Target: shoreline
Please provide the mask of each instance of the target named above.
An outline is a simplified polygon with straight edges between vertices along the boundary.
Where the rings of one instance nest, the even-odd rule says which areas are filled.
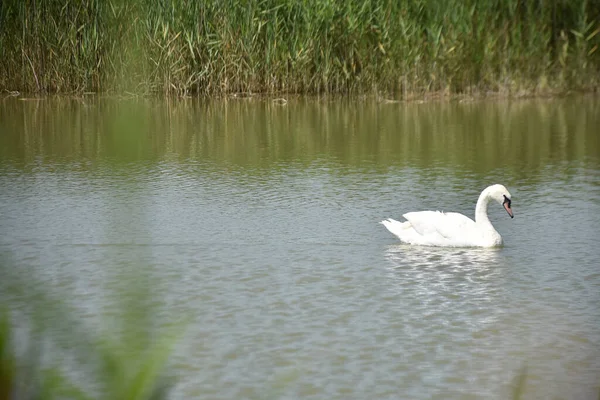
[[[589,89],[579,90],[558,90],[539,92],[532,92],[522,91],[518,93],[510,93],[489,91],[475,94],[449,93],[442,91],[422,93],[410,93],[403,97],[397,98],[380,94],[309,94],[287,93],[234,93],[214,95],[201,95],[193,94],[183,95],[171,93],[94,92],[72,93],[48,93],[12,91],[6,90],[0,91],[0,99],[15,98],[21,101],[45,100],[50,98],[71,99],[77,99],[82,100],[87,98],[125,100],[136,99],[190,100],[257,101],[269,101],[282,106],[292,100],[307,99],[318,101],[340,100],[369,101],[384,104],[394,104],[413,103],[417,104],[443,102],[454,102],[463,103],[485,101],[551,100],[573,97],[596,97],[600,95],[600,88],[594,87]]]

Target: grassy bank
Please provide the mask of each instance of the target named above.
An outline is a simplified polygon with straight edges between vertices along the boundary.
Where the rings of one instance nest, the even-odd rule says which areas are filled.
[[[167,92],[181,94],[279,93],[381,93],[399,97],[427,93],[464,93],[537,94],[570,90],[596,90],[600,80],[600,2],[585,0],[409,0],[405,1],[381,0],[225,0],[221,1],[165,0],[5,0],[0,5],[0,89],[30,92]]]

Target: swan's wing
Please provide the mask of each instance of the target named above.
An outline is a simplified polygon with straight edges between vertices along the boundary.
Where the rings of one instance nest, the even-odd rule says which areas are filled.
[[[422,211],[420,212],[412,212],[404,214],[403,216],[419,234],[424,236],[435,235],[440,235],[445,238],[452,239],[463,236],[474,227],[475,222],[462,214],[456,213],[445,213],[437,211]]]

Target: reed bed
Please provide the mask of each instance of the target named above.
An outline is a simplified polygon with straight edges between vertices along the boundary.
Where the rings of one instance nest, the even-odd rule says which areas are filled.
[[[401,98],[425,94],[486,94],[490,92],[509,95],[554,93],[572,90],[597,90],[600,73],[600,2],[585,0],[405,0],[204,0],[5,0],[0,5],[0,89],[11,91],[56,93],[85,92],[111,92],[195,94],[204,95],[297,93],[302,94],[384,94]]]

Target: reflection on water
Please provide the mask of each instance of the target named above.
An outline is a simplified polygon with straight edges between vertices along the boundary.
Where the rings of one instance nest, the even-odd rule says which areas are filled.
[[[344,165],[369,164],[378,167],[397,165],[429,168],[437,166],[466,169],[472,172],[489,172],[497,169],[514,174],[545,168],[549,163],[574,160],[598,162],[599,137],[591,127],[600,126],[600,101],[594,97],[549,101],[543,100],[466,103],[384,104],[372,102],[293,100],[284,106],[267,101],[220,101],[181,100],[166,102],[153,100],[119,101],[92,98],[81,101],[66,99],[29,102],[6,99],[0,109],[0,159],[32,163],[47,161],[54,163],[76,162],[80,168],[90,168],[89,162],[108,158],[117,161],[192,159],[250,167],[274,168],[281,162],[309,163],[326,157]]]
[[[453,343],[452,348],[436,347],[429,356],[438,365],[452,365],[451,370],[459,370],[469,393],[488,398],[508,397],[497,390],[488,391],[482,388],[502,387],[502,382],[508,382],[524,368],[528,371],[524,388],[527,398],[594,398],[597,394],[595,387],[600,376],[596,350],[592,350],[591,343],[600,343],[597,329],[592,326],[599,321],[583,310],[594,304],[598,305],[598,296],[589,294],[588,290],[598,290],[600,282],[581,286],[577,276],[582,270],[584,276],[594,270],[590,257],[576,270],[570,262],[556,262],[540,257],[530,259],[527,250],[495,249],[454,249],[400,244],[386,247],[385,256],[388,263],[386,276],[395,302],[407,308],[420,322],[411,319],[409,337],[413,345],[432,348],[425,344],[433,337],[445,343]],[[563,275],[563,284],[574,287],[573,301],[593,302],[575,306],[547,284],[538,285],[556,272]],[[575,209],[569,207],[563,212],[574,220]],[[541,237],[531,237],[523,244],[530,246]],[[527,265],[539,265],[539,272],[533,272]],[[553,379],[559,379],[560,385],[549,384]],[[567,368],[563,362],[566,358],[571,359]],[[444,378],[444,370],[436,372]],[[567,240],[567,247],[576,248]],[[565,268],[571,276],[564,276]],[[451,380],[458,379],[452,374]],[[514,257],[520,260],[515,264]]]
[[[441,248],[426,246],[413,246],[401,244],[388,247],[385,255],[391,265],[389,269],[389,276],[399,290],[405,290],[408,286],[419,298],[446,302],[454,308],[457,298],[470,297],[482,305],[494,301],[493,296],[502,285],[504,279],[502,274],[503,268],[500,249],[463,249]]]
[[[17,308],[41,290],[66,298],[77,319],[92,327],[103,327],[101,316],[115,313],[110,289],[122,289],[124,302],[136,297],[126,280],[140,271],[149,274],[156,286],[152,296],[139,299],[157,306],[146,325],[193,316],[185,348],[176,355],[174,370],[180,379],[175,398],[263,398],[268,397],[330,399],[398,398],[425,399],[510,398],[512,378],[526,363],[529,373],[525,398],[594,398],[600,375],[600,282],[597,231],[600,224],[600,137],[600,100],[580,97],[567,100],[502,102],[407,104],[292,99],[284,106],[267,101],[136,100],[84,99],[49,99],[32,102],[5,99],[0,102],[0,260],[0,300]],[[502,249],[449,249],[400,245],[377,221],[413,210],[442,209],[472,215],[480,190],[497,181],[510,188],[516,217],[511,221],[501,207],[490,208],[490,218],[506,242]],[[10,297],[14,286],[23,286],[19,296]]]
[[[454,352],[463,353],[471,349],[470,342],[484,336],[497,329],[506,310],[503,299],[506,285],[505,267],[500,249],[465,249],[439,248],[424,246],[401,245],[388,246],[385,256],[389,263],[387,276],[392,290],[397,293],[397,301],[403,304],[423,321],[425,328],[414,335],[413,339],[418,341],[432,336],[441,335],[460,345],[448,354],[445,350],[437,352],[436,357],[447,358],[446,362],[460,363],[465,361],[464,354],[459,355]]]
[[[471,249],[441,248],[426,246],[413,246],[400,244],[389,247],[386,252],[387,259],[394,264],[397,269],[405,267],[415,270],[421,271],[436,267],[450,272],[465,271],[476,269],[488,269],[495,265],[497,265],[501,257],[500,248],[483,249],[475,248]]]
[[[389,277],[400,285],[397,289],[402,290],[402,285],[407,285],[413,288],[417,288],[417,294],[423,298],[433,298],[441,294],[446,295],[449,302],[453,302],[455,296],[477,294],[478,298],[488,301],[496,288],[502,284],[502,257],[499,249],[463,249],[441,248],[426,246],[413,246],[402,244],[388,247],[386,257],[391,264]],[[457,280],[461,280],[461,285],[452,285]]]

